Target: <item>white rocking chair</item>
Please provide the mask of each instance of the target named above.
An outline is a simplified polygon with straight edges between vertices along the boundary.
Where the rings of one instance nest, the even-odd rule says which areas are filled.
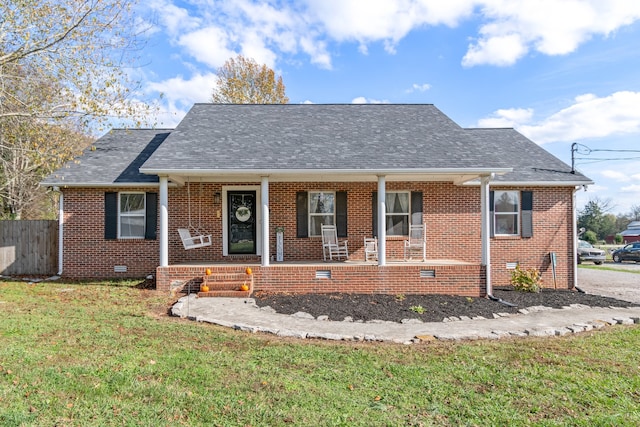
[[[364,238],[364,243],[365,261],[378,261],[378,253],[377,238]]]
[[[210,246],[212,243],[211,239],[211,235],[207,235],[203,234],[192,236],[188,228],[178,228],[178,232],[182,241],[185,250],[198,248],[206,246]]]
[[[404,241],[404,260],[406,261],[412,258],[412,252],[418,251],[421,253],[423,262],[426,261],[426,230],[424,224],[419,224],[415,225],[409,225],[409,239]]]
[[[338,241],[337,232],[335,225],[321,225],[324,262],[327,260],[327,253],[331,261],[334,256],[339,259],[343,257],[348,260],[348,254],[347,241]]]

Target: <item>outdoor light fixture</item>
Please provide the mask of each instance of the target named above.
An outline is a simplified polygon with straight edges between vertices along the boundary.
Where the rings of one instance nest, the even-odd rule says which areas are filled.
[[[215,204],[219,204],[221,201],[221,196],[220,192],[215,192],[213,196],[214,205]]]

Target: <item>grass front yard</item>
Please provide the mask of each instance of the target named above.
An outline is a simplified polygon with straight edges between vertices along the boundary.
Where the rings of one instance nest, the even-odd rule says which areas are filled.
[[[171,300],[156,291],[137,289],[134,282],[73,283],[49,282],[31,285],[23,282],[0,281],[0,426],[176,426],[315,426],[584,425],[640,425],[640,326],[615,326],[604,330],[556,338],[532,338],[453,343],[439,342],[409,346],[368,343],[339,343],[319,341],[300,341],[246,333],[170,317],[166,313]]]

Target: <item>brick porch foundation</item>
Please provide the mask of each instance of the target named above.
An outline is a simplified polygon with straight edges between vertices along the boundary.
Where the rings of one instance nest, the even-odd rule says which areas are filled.
[[[383,294],[443,294],[476,297],[485,296],[485,269],[482,265],[466,264],[453,264],[447,265],[424,263],[393,263],[382,267],[372,264],[348,263],[319,263],[311,264],[279,263],[264,267],[254,264],[218,265],[214,264],[178,265],[157,268],[156,283],[158,291],[175,292],[182,290],[186,285],[195,286],[200,284],[208,267],[214,273],[233,273],[242,272],[248,265],[253,269],[254,291],[298,293],[328,293],[337,292]]]

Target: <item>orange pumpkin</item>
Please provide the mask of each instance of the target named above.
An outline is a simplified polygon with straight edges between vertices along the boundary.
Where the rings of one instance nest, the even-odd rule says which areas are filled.
[[[247,275],[251,275],[252,273],[252,269],[249,267],[247,267],[245,271]]]
[[[240,290],[243,291],[247,291],[249,290],[249,286],[247,284],[243,284],[242,286],[241,284]]]
[[[208,276],[212,274],[211,269],[209,268],[207,268],[205,272],[206,275]]]
[[[205,284],[201,285],[201,289],[200,287],[201,292],[209,292],[209,287]]]

